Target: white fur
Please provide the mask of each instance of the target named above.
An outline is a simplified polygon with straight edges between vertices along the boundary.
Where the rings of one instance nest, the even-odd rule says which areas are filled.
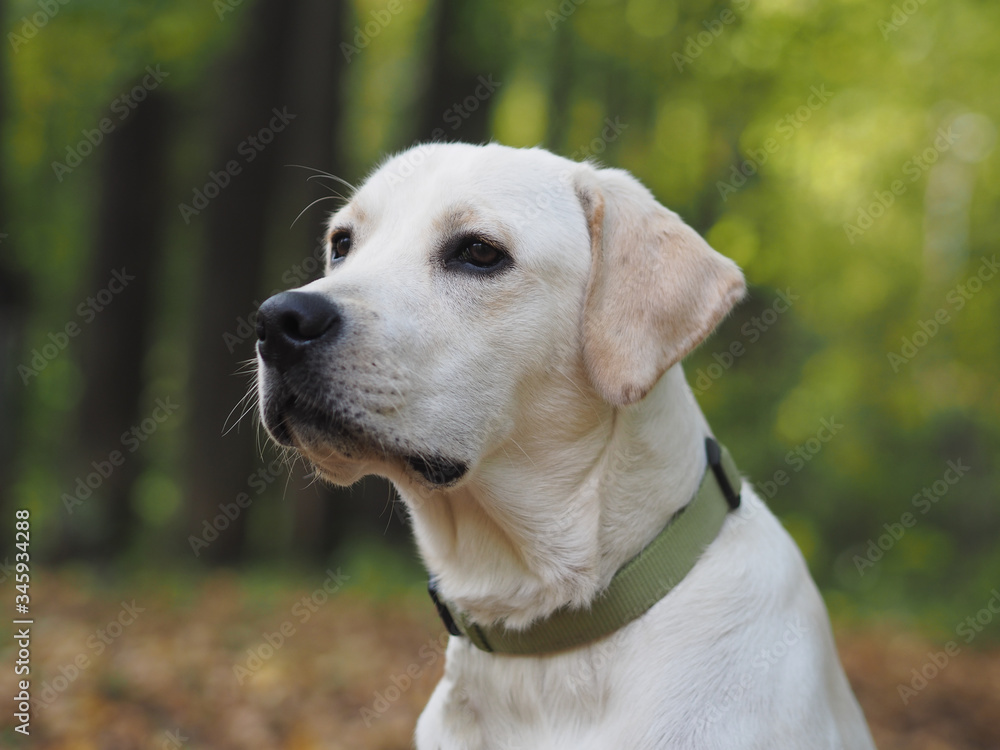
[[[693,495],[705,469],[703,440],[711,432],[677,364],[671,363],[648,393],[624,407],[593,382],[593,363],[585,360],[582,319],[592,263],[589,205],[580,190],[600,190],[604,171],[541,151],[453,144],[417,147],[386,162],[330,221],[331,229],[352,227],[354,243],[350,253],[304,290],[329,295],[343,307],[347,324],[324,373],[299,395],[318,410],[347,408],[363,438],[324,435],[308,425],[289,425],[296,445],[330,480],[345,484],[372,472],[393,480],[410,512],[419,548],[443,595],[477,620],[521,627],[563,605],[586,607],[623,563],[642,549]],[[482,653],[461,637],[450,639],[445,672],[417,726],[418,750],[762,748],[866,750],[873,742],[838,661],[825,608],[794,542],[745,482],[742,503],[691,573],[647,614],[593,645],[553,655],[518,657]],[[493,279],[470,278],[448,271],[433,259],[448,227],[460,226],[497,238],[510,249],[515,267]],[[471,470],[452,487],[433,486],[408,467],[403,456],[415,454],[461,458]],[[608,170],[616,185],[628,178],[637,211],[664,211],[630,178]],[[272,387],[262,371],[262,400]]]

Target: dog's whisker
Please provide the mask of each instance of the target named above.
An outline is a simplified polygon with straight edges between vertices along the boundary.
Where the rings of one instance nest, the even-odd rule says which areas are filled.
[[[290,228],[294,226],[301,216],[313,206],[321,202],[328,200],[336,200],[335,196],[323,196],[309,203],[296,217],[291,224]]]
[[[262,420],[260,419],[259,412],[255,415],[256,431],[256,443],[257,451],[261,461],[263,462],[264,458],[264,434],[265,432]]]
[[[257,360],[255,356],[238,362],[237,367],[239,372],[239,368],[251,367],[255,368],[257,364]]]
[[[282,502],[284,503],[287,499],[289,485],[292,477],[292,473],[294,468],[294,461],[292,464],[286,466],[286,472],[285,481],[282,494]]]
[[[382,512],[385,513],[385,509],[388,508],[388,514],[386,524],[383,530],[383,535],[387,537],[392,518],[395,512],[395,498],[390,486],[387,495],[385,505]]]
[[[293,164],[284,165],[286,166],[300,168],[312,171],[318,173],[306,179],[330,179],[338,182],[349,188],[352,192],[356,192],[357,188],[346,180],[326,171],[304,165]]]
[[[250,400],[255,394],[253,390],[249,390],[234,406],[229,413],[224,422],[222,436],[226,436],[239,425],[240,421],[254,408],[256,404]],[[234,412],[246,405],[246,407],[232,425],[227,430],[227,425]]]
[[[325,189],[329,191],[332,195],[345,202],[345,203],[349,201],[349,198],[341,193],[330,185],[322,184],[321,186]],[[318,176],[312,176],[307,180],[318,179],[323,179]]]
[[[237,429],[244,418],[255,409],[256,405],[255,403],[251,402],[244,410],[231,427],[223,433],[223,437],[229,434],[232,430]]]

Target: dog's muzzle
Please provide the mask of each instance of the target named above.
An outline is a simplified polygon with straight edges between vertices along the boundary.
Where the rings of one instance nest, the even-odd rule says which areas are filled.
[[[271,436],[281,445],[294,446],[291,424],[307,425],[311,430],[336,439],[340,451],[346,455],[358,448],[388,442],[385,438],[374,437],[348,416],[348,408],[318,406],[315,390],[317,361],[321,364],[323,360],[322,350],[337,346],[345,327],[345,313],[336,302],[320,294],[298,291],[286,291],[269,298],[259,308],[256,326],[258,351],[262,362],[262,380],[269,382],[269,396],[262,400],[262,419]],[[410,451],[408,446],[398,454],[410,469],[434,486],[447,486],[460,480],[468,471],[468,462],[438,455],[432,450]],[[306,358],[314,351],[312,363]]]
[[[293,446],[288,420],[293,417],[313,424],[319,421],[325,431],[340,431],[323,410],[318,410],[306,399],[301,399],[293,383],[307,377],[311,365],[303,360],[310,351],[318,351],[325,345],[335,344],[343,329],[343,313],[334,301],[318,294],[298,291],[287,291],[272,296],[260,306],[256,320],[257,349],[262,362],[260,374],[261,383],[267,382],[269,395],[261,404],[262,421],[273,438],[281,445]]]

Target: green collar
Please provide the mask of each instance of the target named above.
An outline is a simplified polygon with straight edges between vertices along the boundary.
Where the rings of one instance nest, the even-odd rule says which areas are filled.
[[[587,609],[561,608],[521,630],[509,629],[502,624],[482,625],[472,622],[467,615],[438,597],[433,577],[429,584],[429,591],[448,630],[453,635],[466,637],[478,648],[488,652],[521,655],[549,653],[577,647],[606,636],[643,614],[672,590],[685,577],[718,534],[729,511],[739,507],[741,482],[737,469],[727,450],[711,438],[705,438],[708,466],[693,500],[673,516],[662,531],[637,555],[618,570],[607,587]]]

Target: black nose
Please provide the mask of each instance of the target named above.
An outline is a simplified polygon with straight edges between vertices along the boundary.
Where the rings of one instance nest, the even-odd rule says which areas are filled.
[[[339,334],[342,318],[340,309],[335,303],[324,296],[314,293],[290,291],[280,293],[267,299],[259,308],[256,326],[261,357],[266,362],[283,369],[298,362],[310,345],[319,339],[332,340]]]

